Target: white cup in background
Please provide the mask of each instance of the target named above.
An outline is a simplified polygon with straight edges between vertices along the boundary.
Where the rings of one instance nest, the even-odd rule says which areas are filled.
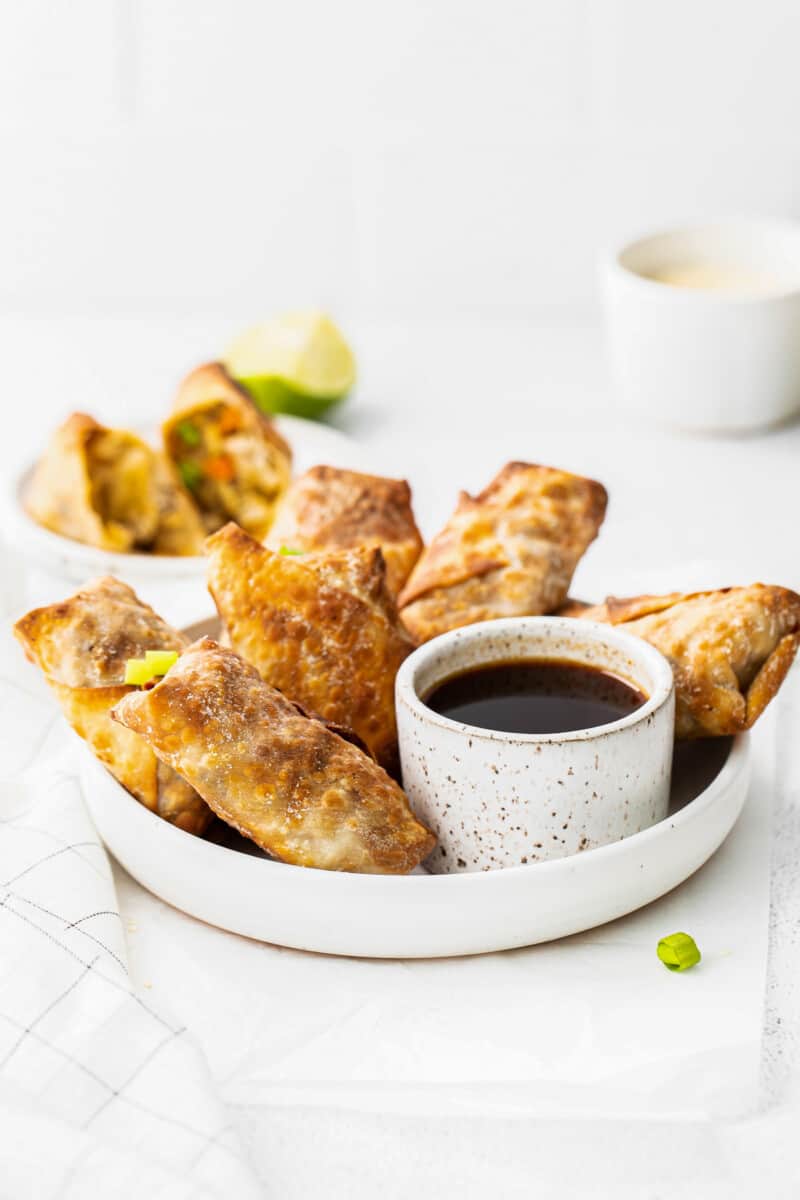
[[[652,424],[690,429],[729,431],[753,429],[779,423],[800,412],[800,223],[773,221],[740,220],[678,228],[633,240],[607,257],[604,267],[605,299],[612,367],[618,400],[623,408]]]

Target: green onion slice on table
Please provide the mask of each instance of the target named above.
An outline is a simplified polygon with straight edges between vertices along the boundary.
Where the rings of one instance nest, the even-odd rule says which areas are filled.
[[[657,948],[657,954],[662,963],[671,971],[684,971],[694,966],[701,961],[701,954],[693,938],[684,932],[677,932],[659,940]]]

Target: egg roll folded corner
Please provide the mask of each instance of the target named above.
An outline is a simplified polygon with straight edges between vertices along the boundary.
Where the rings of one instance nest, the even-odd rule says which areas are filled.
[[[732,735],[750,729],[780,688],[800,645],[800,595],[784,587],[759,584],[694,593],[623,598],[609,597],[605,603],[580,611],[577,616],[614,625],[653,644],[671,662],[676,686],[676,736],[683,739]]]
[[[29,660],[41,669],[69,724],[111,773],[145,807],[188,832],[202,835],[212,819],[212,813],[190,785],[161,763],[142,739],[110,719],[110,710],[133,689],[123,683],[127,658],[144,656],[147,650],[182,650],[188,642],[136,596],[129,586],[109,576],[90,582],[64,602],[32,610],[17,621],[13,629]]]
[[[217,815],[276,859],[296,865],[349,872],[403,874],[417,866],[433,849],[436,839],[415,817],[402,790],[375,761],[320,722],[304,715],[293,702],[263,680],[256,669],[234,652],[205,637],[190,646],[160,682],[150,689],[129,694],[114,707],[112,718],[145,739],[156,754],[195,788]]]
[[[196,368],[181,383],[172,412],[162,426],[164,451],[190,492],[200,512],[206,533],[213,532],[231,518],[258,538],[265,537],[272,523],[277,505],[289,485],[292,456],[291,449],[271,419],[259,410],[248,393],[230,376],[222,363],[214,362]]]
[[[209,587],[232,648],[256,668],[268,683],[323,719],[350,728],[367,744],[377,761],[394,775],[399,767],[393,683],[398,669],[413,647],[400,623],[394,602],[385,585],[385,562],[379,547],[358,546],[351,549],[286,556],[267,549],[232,522],[206,540]]]
[[[402,621],[418,643],[448,630],[492,618],[550,613],[564,603],[576,565],[599,531],[607,507],[607,493],[601,483],[554,468],[520,462],[509,462],[477,497],[462,491],[454,514],[422,553],[398,599]]]
[[[414,517],[411,500],[411,489],[406,481],[318,464],[293,481],[282,501],[266,542],[267,547],[278,550],[283,546],[302,551],[349,549],[359,546],[380,547],[386,564],[386,582],[390,593],[396,597],[423,549],[423,541]]]

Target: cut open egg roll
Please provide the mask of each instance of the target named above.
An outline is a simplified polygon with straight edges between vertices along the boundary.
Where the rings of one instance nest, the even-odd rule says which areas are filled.
[[[358,546],[380,547],[385,561],[387,586],[394,597],[398,594],[420,554],[423,544],[411,507],[411,494],[408,482],[319,464],[293,481],[282,501],[267,541],[269,547],[278,551],[282,546],[304,551],[351,549]]]
[[[402,621],[419,643],[451,629],[492,618],[549,613],[563,603],[578,561],[597,534],[605,514],[607,496],[602,484],[549,467],[513,462],[506,465],[482,493],[473,497],[462,491],[454,514],[423,552],[399,597]]]
[[[148,650],[182,650],[188,642],[140,600],[129,586],[113,578],[101,578],[90,583],[63,602],[32,610],[15,624],[14,631],[30,660],[39,666],[59,702],[66,719],[121,784],[146,807],[186,831],[201,834],[210,822],[212,813],[191,786],[157,758],[146,742],[109,718],[112,707],[134,689],[123,684],[127,659],[143,657]]]
[[[393,772],[397,767],[397,738],[393,684],[398,668],[413,646],[398,621],[395,605],[385,586],[385,569],[380,549],[363,547],[324,553],[284,554],[267,549],[231,522],[207,541],[209,585],[231,646],[256,668],[266,681],[308,710],[336,724],[354,730],[382,765]]]
[[[173,412],[163,426],[164,447],[199,509],[207,532],[213,532],[230,519],[258,538],[263,538],[270,528],[277,504],[288,486],[290,475],[291,451],[271,420],[257,409],[247,392],[230,377],[221,363],[210,363],[196,369],[187,376],[180,387]]]
[[[141,736],[161,759],[195,787],[219,817],[278,859],[297,865],[352,872],[400,874],[410,871],[433,849],[435,838],[414,816],[400,787],[367,755],[317,720],[309,717],[234,652],[206,638],[191,645],[157,686],[125,696],[112,714],[121,725]]]
[[[781,587],[756,584],[700,593],[637,597],[628,599],[609,598],[604,604],[588,607],[576,603],[562,609],[562,614],[613,624],[650,642],[666,656],[672,665],[676,688],[676,735],[681,738],[732,735],[750,728],[779,689],[800,645],[800,595]]]
[[[189,555],[201,553],[204,530],[197,511],[165,459],[133,433],[104,427],[87,414],[74,413],[57,429],[35,469],[25,500],[27,511],[40,524],[54,532],[98,548],[117,552],[150,551],[161,554]]]

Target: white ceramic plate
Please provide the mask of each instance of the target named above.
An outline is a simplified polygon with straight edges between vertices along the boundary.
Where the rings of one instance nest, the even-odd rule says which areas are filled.
[[[656,826],[616,843],[560,860],[487,872],[435,876],[422,873],[401,877],[348,874],[296,867],[273,861],[221,823],[215,824],[208,839],[196,838],[168,824],[136,802],[86,749],[82,757],[83,790],[96,827],[109,850],[142,885],[172,905],[211,924],[252,938],[295,948],[342,955],[387,958],[445,957],[502,950],[547,941],[597,926],[635,910],[666,893],[700,868],[729,834],[744,804],[748,783],[750,750],[748,734],[736,738],[683,744],[676,754],[670,815]]]
[[[158,556],[139,553],[123,554],[101,550],[51,532],[38,525],[25,511],[23,500],[33,469],[31,465],[14,479],[4,498],[3,527],[10,543],[25,561],[28,568],[28,600],[30,604],[50,603],[97,575],[113,575],[123,579],[173,624],[183,624],[198,617],[209,606],[205,583],[205,560],[203,556]],[[292,448],[294,456],[293,470],[296,475],[319,463],[369,471],[363,448],[349,437],[326,425],[290,416],[281,416],[275,421]]]

